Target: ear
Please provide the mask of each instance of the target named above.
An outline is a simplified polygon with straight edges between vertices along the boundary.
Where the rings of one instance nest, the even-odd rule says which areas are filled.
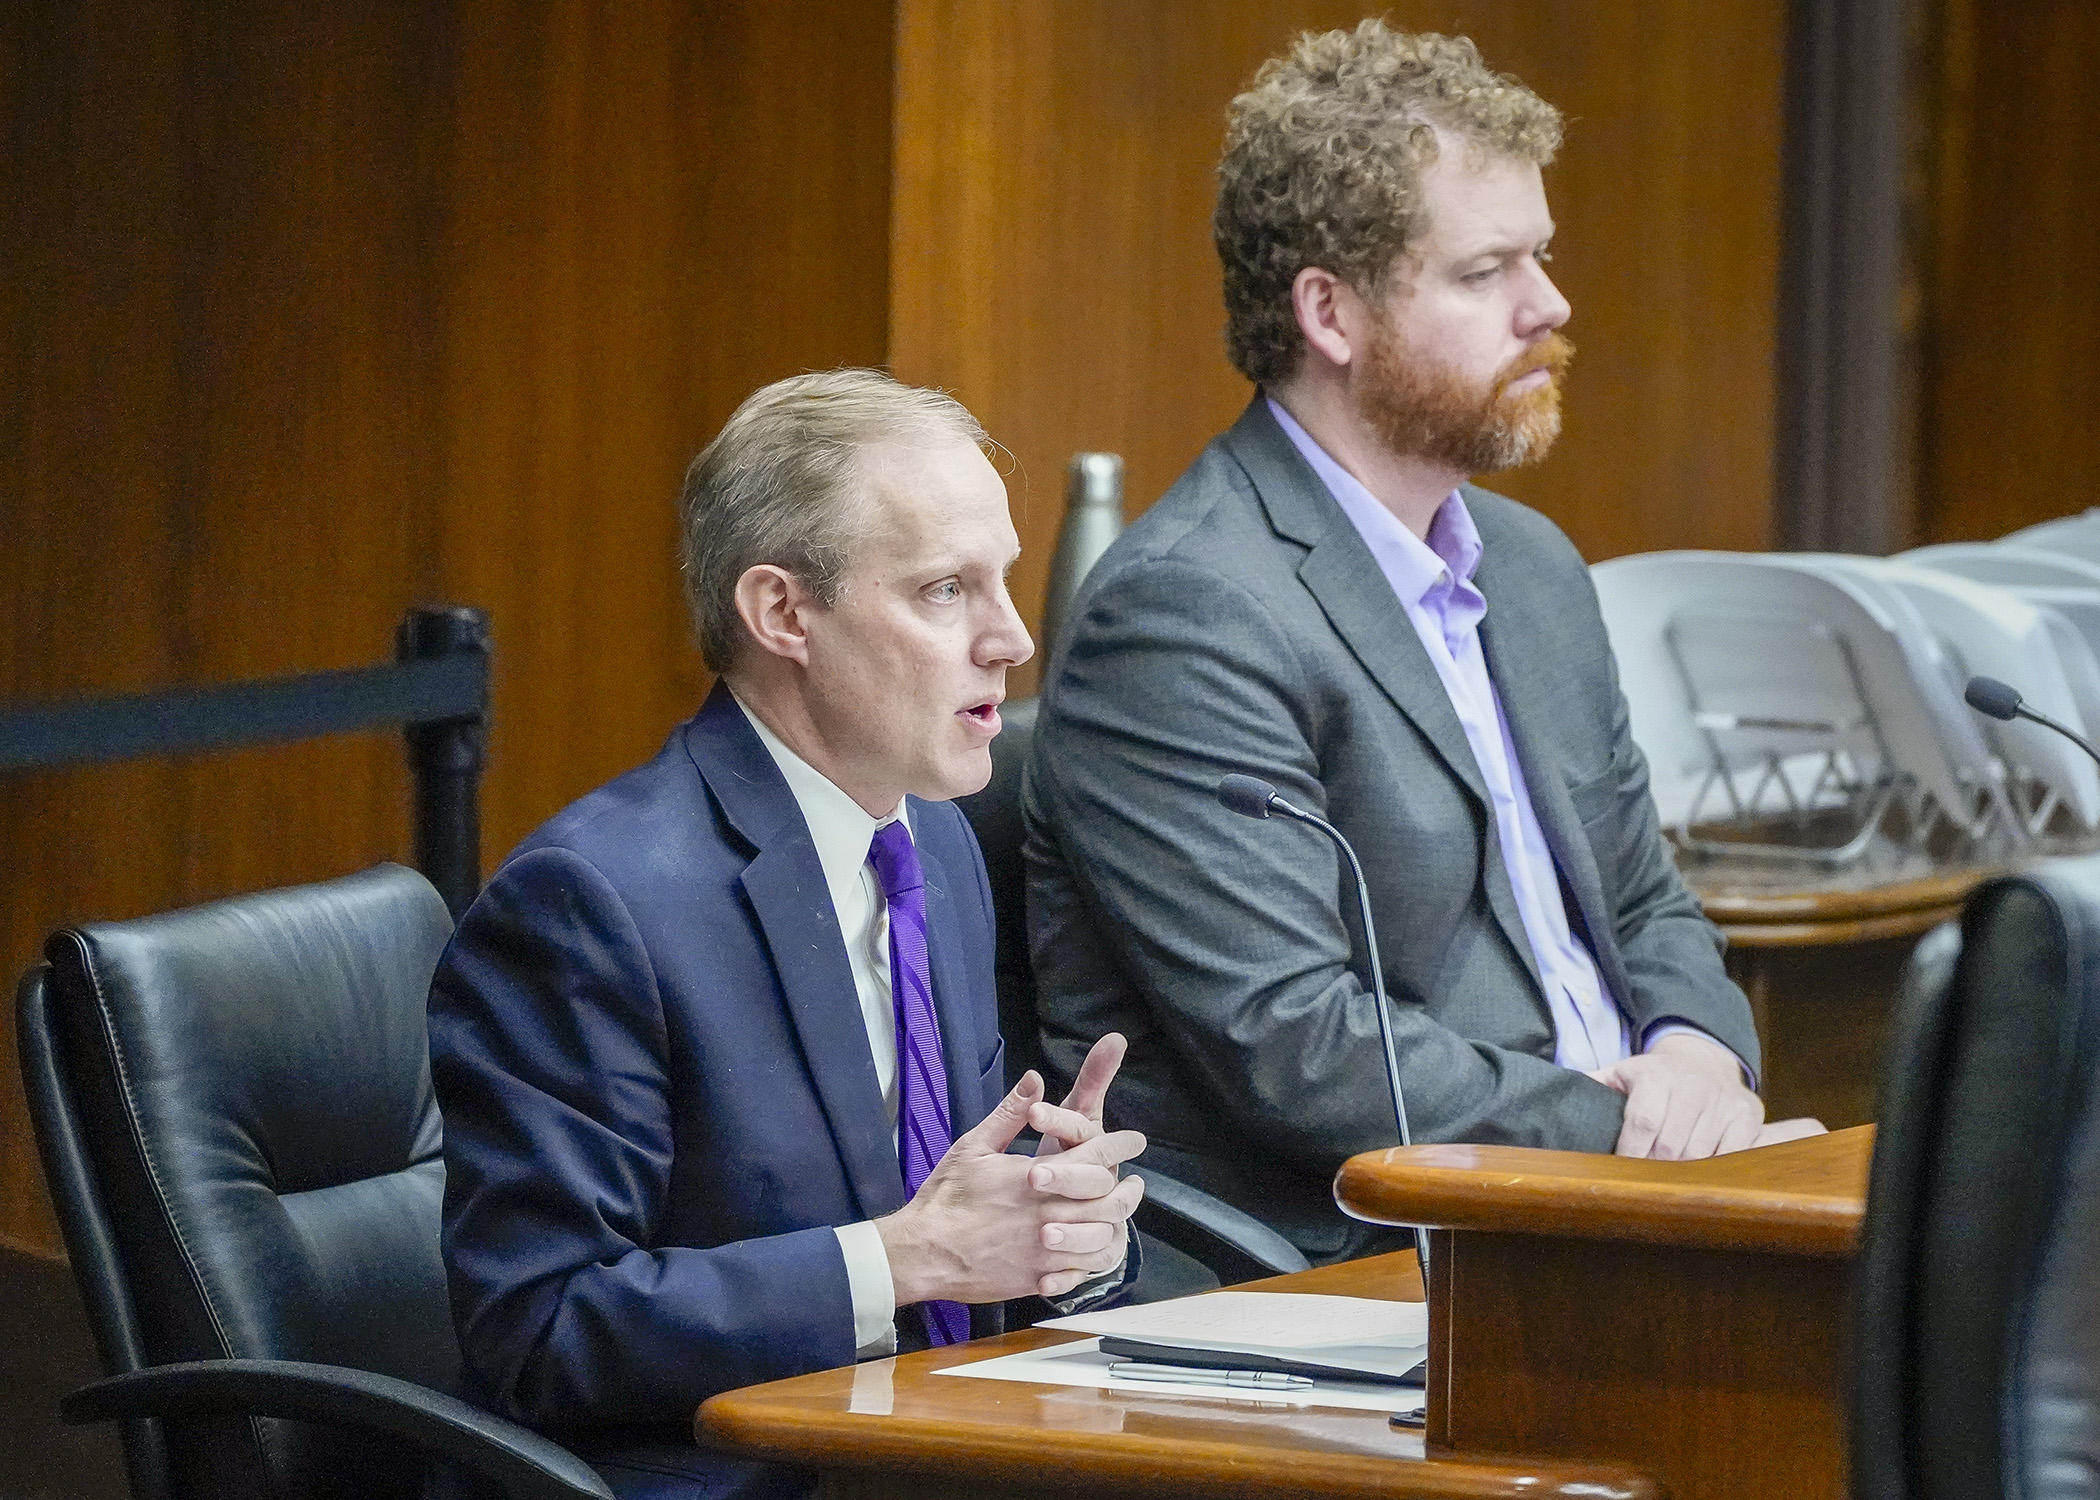
[[[1364,332],[1369,309],[1357,292],[1337,275],[1320,267],[1306,267],[1299,272],[1292,285],[1293,312],[1311,355],[1339,369],[1350,365]]]
[[[774,564],[760,564],[747,569],[738,579],[734,598],[740,617],[757,650],[807,666],[809,659],[809,613],[823,607],[812,593],[790,572]]]

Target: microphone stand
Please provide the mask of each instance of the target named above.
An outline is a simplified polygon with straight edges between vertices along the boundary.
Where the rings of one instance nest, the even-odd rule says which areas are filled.
[[[1328,821],[1288,802],[1268,784],[1250,776],[1234,775],[1222,779],[1217,794],[1227,807],[1246,816],[1265,819],[1276,812],[1319,830],[1340,850],[1352,873],[1363,931],[1395,1125],[1403,1148],[1413,1145],[1404,1100],[1367,883],[1358,856],[1345,836]],[[1425,1229],[1410,1226],[1418,1265],[1427,1297],[1430,1260]]]
[[[2059,734],[2082,750],[2098,764],[2100,764],[2100,751],[2083,736],[2050,717],[2023,704],[2014,710],[2017,715]]]

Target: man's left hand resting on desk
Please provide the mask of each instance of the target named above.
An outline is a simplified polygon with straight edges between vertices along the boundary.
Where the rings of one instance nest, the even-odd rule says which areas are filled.
[[[1822,1133],[1824,1126],[1806,1118],[1766,1123],[1763,1100],[1744,1084],[1741,1063],[1730,1050],[1706,1038],[1683,1031],[1659,1038],[1645,1051],[1588,1074],[1627,1097],[1616,1155],[1671,1160],[1693,1160]]]
[[[1654,1041],[1647,1050],[1591,1072],[1590,1076],[1627,1096],[1615,1154],[1671,1160],[1698,1159],[1754,1146],[1764,1121],[1764,1102],[1744,1083],[1741,1064],[1732,1051],[1705,1037],[1677,1032]]]

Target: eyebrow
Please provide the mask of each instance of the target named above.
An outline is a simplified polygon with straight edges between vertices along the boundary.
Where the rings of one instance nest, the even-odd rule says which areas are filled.
[[[958,576],[970,570],[974,560],[951,554],[925,563],[920,567],[909,570],[915,576],[922,576],[929,582],[952,576]],[[998,566],[1002,574],[1010,571],[1018,562],[1021,554],[1017,551],[1014,556]]]
[[[1462,253],[1460,259],[1470,259],[1488,255],[1503,257],[1514,254],[1527,253],[1552,240],[1557,230],[1557,225],[1549,221],[1543,234],[1536,239],[1503,237],[1483,240],[1476,248]]]
[[[1540,246],[1551,242],[1554,233],[1549,229],[1545,235],[1535,240],[1497,240],[1488,242],[1459,256],[1462,261],[1488,257],[1502,259],[1535,251]]]

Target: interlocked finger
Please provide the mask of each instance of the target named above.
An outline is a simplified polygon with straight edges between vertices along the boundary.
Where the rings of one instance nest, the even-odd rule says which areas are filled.
[[[1041,1226],[1040,1234],[1044,1248],[1068,1256],[1095,1256],[1120,1247],[1125,1230],[1122,1222],[1083,1221],[1068,1223],[1047,1223]]]
[[[1127,1042],[1121,1034],[1111,1032],[1099,1039],[1089,1051],[1064,1102],[1066,1108],[1089,1116],[1098,1123],[1107,1092],[1127,1051]]]
[[[1131,1177],[1112,1184],[1107,1191],[1089,1198],[1055,1196],[1044,1199],[1037,1207],[1038,1218],[1045,1223],[1079,1223],[1091,1221],[1118,1222],[1128,1219],[1142,1200],[1144,1185],[1142,1178]]]
[[[1097,1135],[1061,1155],[1064,1162],[1095,1163],[1113,1168],[1142,1154],[1147,1142],[1142,1132],[1126,1129]]]
[[[981,1121],[953,1141],[949,1149],[967,1155],[1003,1152],[1027,1122],[1032,1106],[1043,1098],[1043,1082],[1040,1074],[1031,1068]]]
[[[1040,1192],[1075,1198],[1096,1198],[1111,1190],[1117,1178],[1116,1166],[1141,1154],[1145,1138],[1136,1131],[1121,1131],[1091,1140],[1069,1150],[1036,1159],[1028,1178],[1030,1185]]]
[[[1029,1110],[1028,1125],[1047,1138],[1054,1138],[1068,1151],[1102,1134],[1102,1126],[1081,1112],[1040,1102]]]

